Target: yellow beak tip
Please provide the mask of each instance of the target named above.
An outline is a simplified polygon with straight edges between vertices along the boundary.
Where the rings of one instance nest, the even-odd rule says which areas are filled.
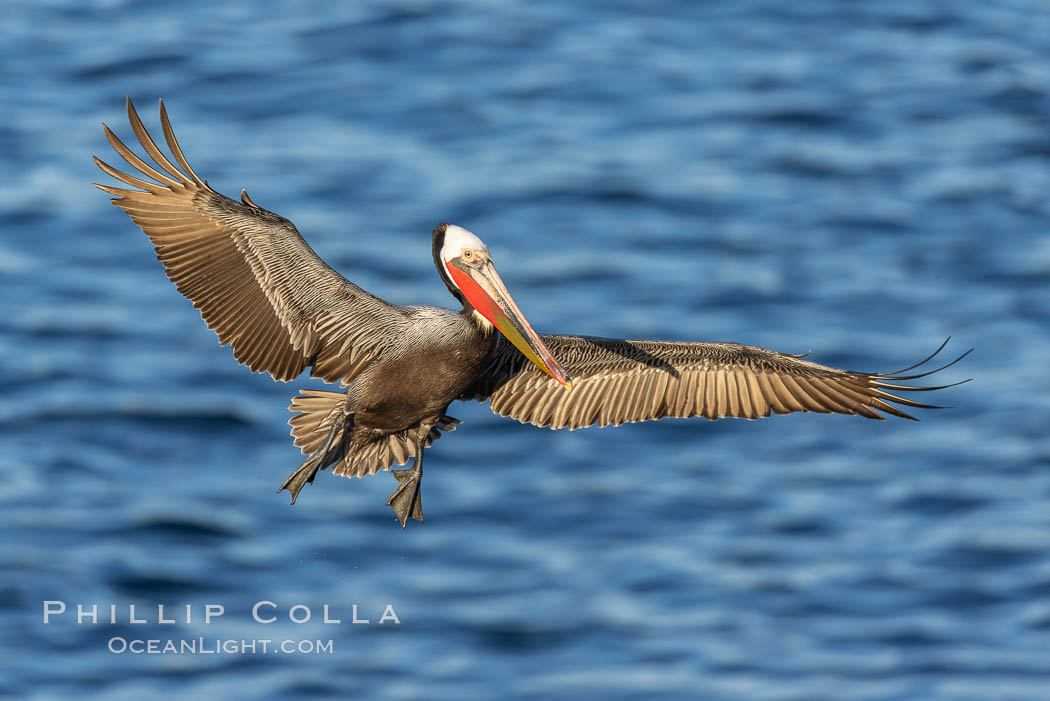
[[[564,385],[564,386],[567,391],[571,391],[573,389],[574,385],[572,381],[571,380],[567,380]]]

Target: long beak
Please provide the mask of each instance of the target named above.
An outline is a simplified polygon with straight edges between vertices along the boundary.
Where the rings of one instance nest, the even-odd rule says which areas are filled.
[[[458,259],[445,264],[454,281],[473,307],[491,323],[533,363],[569,390],[573,387],[571,379],[533,329],[507,290],[490,260],[478,268],[460,263]]]

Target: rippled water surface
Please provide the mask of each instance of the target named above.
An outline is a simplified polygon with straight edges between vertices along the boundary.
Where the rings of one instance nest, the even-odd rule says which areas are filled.
[[[0,31],[1,315],[0,588],[0,696],[35,699],[367,698],[1046,699],[1050,690],[1050,197],[1050,10],[1045,3],[758,2],[609,4],[448,2],[340,3],[9,3]],[[934,395],[951,410],[921,413],[922,423],[802,414],[756,422],[679,420],[569,433],[522,426],[474,403],[451,408],[465,423],[428,452],[424,524],[400,530],[384,503],[395,482],[386,474],[352,482],[323,473],[292,508],[276,488],[301,458],[287,436],[287,399],[310,379],[281,384],[241,368],[164,276],[144,236],[90,184],[107,181],[89,157],[108,153],[100,121],[129,138],[123,98],[129,93],[152,128],[162,96],[194,169],[227,195],[246,187],[257,203],[291,218],[321,255],[358,284],[395,303],[453,304],[431,265],[429,230],[442,219],[469,227],[488,242],[508,286],[539,330],[640,338],[739,340],[862,371],[910,366],[952,334],[948,352],[976,351],[942,377],[975,381]],[[331,654],[115,654],[111,639],[198,639],[332,640]],[[259,600],[277,603],[277,623],[255,624],[249,610]],[[156,605],[193,610],[192,622],[158,623]],[[76,624],[75,604],[102,604],[99,624]],[[66,601],[70,611],[43,625],[43,600]],[[308,624],[287,621],[294,604],[312,608]],[[205,604],[223,604],[226,614],[205,625]],[[401,622],[377,623],[389,603]],[[323,604],[342,624],[321,623]],[[130,603],[149,620],[129,623]]]

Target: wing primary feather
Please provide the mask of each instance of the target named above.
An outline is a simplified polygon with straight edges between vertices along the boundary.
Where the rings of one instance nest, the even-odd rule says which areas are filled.
[[[890,379],[896,381],[903,381],[922,378],[942,371],[954,365],[971,353],[975,349],[971,348],[954,360],[947,364],[938,368],[921,373],[906,376],[899,373],[889,374],[880,374],[875,376],[881,378]]]
[[[927,409],[942,409],[947,407],[924,404],[913,400],[897,396],[882,390],[876,390],[876,395],[880,398],[888,400],[906,406]]]
[[[968,378],[957,382],[939,386],[922,387],[918,386],[900,385],[889,382],[874,381],[873,385],[877,387],[903,391],[919,391],[917,392],[939,390],[957,386],[970,382],[973,378]]]
[[[768,377],[771,385],[784,406],[788,411],[801,411],[803,408],[798,399],[793,396],[787,387],[782,376],[776,373],[770,373]]]
[[[818,377],[810,377],[806,378],[798,378],[798,382],[804,385],[806,389],[814,399],[821,403],[823,407],[837,413],[848,414],[855,414],[856,410],[851,401],[845,396],[835,392],[829,383],[823,382]]]
[[[107,193],[118,197],[125,198],[137,191],[134,191],[95,183],[94,186],[99,189]],[[119,200],[110,200],[114,204],[120,206]]]
[[[828,413],[831,409],[823,404],[810,393],[808,382],[804,388],[805,378],[796,378],[785,374],[779,378],[791,395],[801,406],[803,410],[821,413]]]
[[[872,419],[884,420],[885,419],[870,407],[875,401],[874,397],[851,384],[846,380],[834,381],[827,377],[822,384],[824,389],[834,392],[845,400],[850,407],[863,416]]]
[[[104,132],[108,141],[113,149],[126,161],[134,168],[163,184],[170,187],[179,187],[180,182],[172,179],[158,171],[144,161],[132,151],[111,131],[107,125],[103,124]]]
[[[771,410],[777,414],[783,414],[788,413],[787,407],[781,403],[780,398],[774,390],[770,378],[772,373],[760,372],[756,376],[759,386],[764,397]]]
[[[933,358],[940,353],[950,340],[952,336],[949,336],[934,352],[921,361],[913,365],[894,372],[886,373],[882,373],[885,375],[898,375],[921,366],[928,362]]]
[[[127,97],[127,109],[129,121],[140,143],[150,157],[160,166],[183,185],[193,183],[188,177],[175,168],[157,146],[146,130],[131,101],[130,97]]]
[[[96,156],[92,156],[96,165],[107,174],[125,183],[149,192],[155,195],[159,195],[166,191],[165,188],[154,183],[143,180],[122,172],[103,161]]]
[[[898,417],[914,421],[920,421],[916,418],[880,399],[874,399],[872,406],[877,409]]]
[[[180,147],[171,126],[163,99],[160,99],[160,119],[165,139],[169,149],[179,165],[192,179],[198,186],[204,186],[204,182],[199,178],[189,164]]]
[[[908,371],[919,367],[927,363],[940,353],[946,346],[951,339],[950,335],[934,352],[921,361],[913,365],[894,372],[882,373],[873,373],[874,376],[885,377],[898,376]],[[975,349],[971,348],[947,365],[935,370],[919,375],[907,378],[898,378],[901,379],[912,379],[925,376],[934,372],[937,372],[953,365],[965,357]]]

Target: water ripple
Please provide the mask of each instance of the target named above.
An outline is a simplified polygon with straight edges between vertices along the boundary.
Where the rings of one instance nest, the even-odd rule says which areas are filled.
[[[0,366],[4,541],[0,542],[0,653],[16,662],[0,682],[0,696],[16,698],[506,698],[1039,699],[1050,681],[1050,447],[1047,442],[1050,249],[1050,87],[1044,14],[1023,0],[980,4],[692,3],[658,0],[641,13],[623,3],[583,8],[564,3],[392,2],[285,7],[278,3],[184,3],[178,10],[120,0],[98,3],[14,3],[5,17],[0,156],[4,234],[0,239]],[[194,168],[227,195],[245,186],[260,203],[293,219],[320,255],[368,290],[399,303],[453,304],[430,268],[429,230],[442,219],[460,222],[486,238],[515,297],[541,331],[747,342],[863,370],[908,366],[953,334],[952,347],[978,349],[944,379],[976,379],[939,397],[954,409],[922,414],[923,423],[805,415],[762,421],[674,421],[559,434],[499,419],[479,404],[452,407],[465,424],[428,453],[427,525],[400,531],[384,503],[394,479],[341,480],[322,473],[291,508],[276,486],[303,458],[287,439],[288,397],[319,382],[274,383],[239,367],[164,277],[147,240],[89,184],[106,181],[89,159],[108,152],[99,121],[128,137],[121,99],[130,93],[151,128],[163,96]],[[111,637],[333,640],[333,655],[134,655],[106,651]],[[75,604],[226,606],[214,623],[75,624]],[[277,623],[256,624],[249,611],[258,600],[277,603]],[[72,613],[43,626],[42,601],[66,600]],[[309,624],[288,620],[297,603],[314,610]],[[376,624],[387,603],[395,606],[401,624]],[[326,602],[343,623],[321,623]]]

